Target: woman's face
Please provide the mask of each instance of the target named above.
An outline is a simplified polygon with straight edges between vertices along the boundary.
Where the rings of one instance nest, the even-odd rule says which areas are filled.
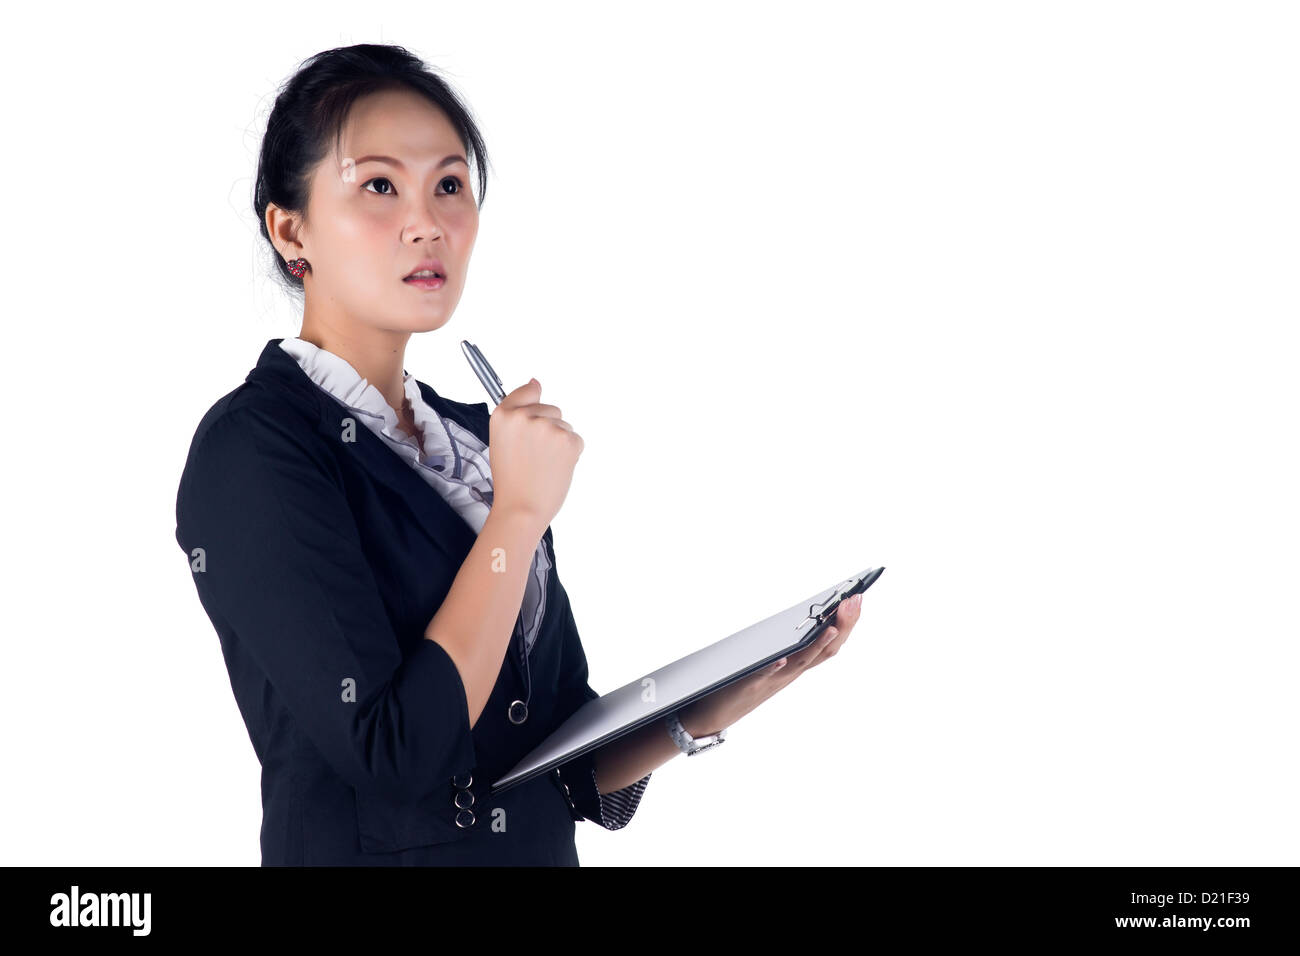
[[[478,211],[470,184],[470,171],[459,135],[444,113],[423,97],[408,91],[390,91],[364,96],[355,103],[343,132],[339,156],[329,155],[314,171],[306,220],[298,236],[311,269],[305,278],[306,308],[317,319],[335,326],[350,321],[388,330],[407,332],[433,331],[446,323],[461,298],[478,226]],[[402,280],[430,259],[445,279],[439,288],[428,288]]]

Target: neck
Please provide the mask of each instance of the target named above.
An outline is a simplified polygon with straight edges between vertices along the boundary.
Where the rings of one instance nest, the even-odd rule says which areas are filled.
[[[388,404],[402,418],[405,395],[403,376],[405,348],[411,333],[353,326],[344,328],[313,320],[305,315],[299,337],[344,359],[364,378],[382,394]]]

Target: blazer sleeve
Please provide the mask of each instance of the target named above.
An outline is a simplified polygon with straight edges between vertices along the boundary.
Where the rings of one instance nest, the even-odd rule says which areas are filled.
[[[440,644],[424,638],[405,658],[384,605],[331,457],[313,432],[304,435],[301,422],[283,422],[273,411],[246,406],[221,415],[200,439],[187,464],[177,498],[177,540],[188,555],[203,548],[202,566],[190,560],[200,600],[221,633],[225,629],[258,666],[296,725],[329,765],[357,791],[413,801],[447,786],[449,778],[476,765],[465,691],[457,667]]]
[[[635,813],[652,774],[648,774],[627,787],[601,795],[596,784],[594,750],[565,763],[559,767],[560,780],[579,819],[588,819],[609,830],[615,830],[627,825]],[[589,685],[589,670],[567,595],[557,577],[556,588],[565,643],[557,726],[587,701],[601,696]]]

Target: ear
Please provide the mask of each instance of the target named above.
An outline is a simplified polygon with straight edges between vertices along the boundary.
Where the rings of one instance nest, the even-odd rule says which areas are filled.
[[[301,226],[301,219],[298,214],[284,210],[273,203],[268,203],[265,214],[267,231],[273,243],[282,256],[287,261],[302,257],[305,252],[303,245],[297,239]]]

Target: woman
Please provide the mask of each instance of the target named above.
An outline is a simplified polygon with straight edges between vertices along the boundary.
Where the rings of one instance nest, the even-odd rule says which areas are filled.
[[[417,58],[397,46],[359,45],[324,52],[306,61],[277,97],[262,144],[254,206],[281,277],[304,301],[300,336],[270,340],[244,383],[214,404],[196,430],[178,492],[176,540],[189,558],[198,594],[219,635],[235,696],[262,767],[262,865],[577,864],[573,821],[587,819],[614,830],[630,821],[653,770],[700,738],[720,732],[801,673],[838,651],[857,618],[857,605],[841,609],[835,629],[810,647],[677,713],[494,797],[487,788],[584,703],[595,697],[568,597],[557,576],[550,523],[564,501],[584,442],[533,380],[511,392],[496,409],[449,400],[404,371],[404,351],[411,334],[443,328],[462,294],[486,185],[486,153],[478,129],[457,96]],[[478,203],[469,187],[471,167],[477,169]]]

